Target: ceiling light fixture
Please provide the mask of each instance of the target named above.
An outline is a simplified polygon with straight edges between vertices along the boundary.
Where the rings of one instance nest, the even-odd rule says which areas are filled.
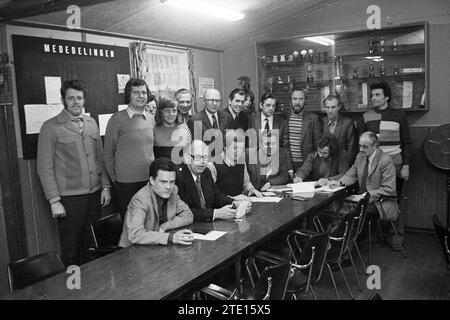
[[[192,0],[161,0],[161,3],[165,3],[185,9],[194,11],[212,16],[229,20],[234,21],[240,20],[244,18],[246,14],[210,4],[206,1]]]
[[[315,36],[313,37],[307,37],[303,38],[303,39],[316,43],[326,46],[334,45],[335,43],[335,41],[326,37],[322,36]]]

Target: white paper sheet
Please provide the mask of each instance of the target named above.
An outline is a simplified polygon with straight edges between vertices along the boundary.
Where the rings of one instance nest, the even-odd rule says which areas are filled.
[[[281,201],[282,197],[264,197],[260,198],[256,197],[250,197],[250,200],[253,202],[273,202],[277,203],[277,202]]]
[[[403,81],[402,100],[402,107],[405,108],[410,108],[412,107],[413,93],[413,82],[411,81]]]
[[[291,187],[289,186],[279,185],[281,186],[272,186],[271,188],[267,189],[267,191],[272,192],[276,192],[291,191]]]
[[[28,105],[24,105],[25,118],[26,128],[26,134],[35,134],[39,133],[43,123],[47,120],[56,116],[63,110],[64,106],[61,104],[46,105],[44,104],[30,104]]]
[[[301,182],[292,184],[292,190],[293,194],[299,193],[303,193],[314,192],[315,190],[315,188],[314,187],[316,182],[314,181],[310,182]]]
[[[276,193],[272,192],[264,191],[266,192],[261,192],[264,197],[267,197],[276,196]]]
[[[327,186],[322,186],[322,187],[315,190],[317,192],[324,192],[331,193],[341,190],[345,188],[344,186],[340,186],[335,188],[331,188]]]
[[[118,92],[119,94],[124,93],[125,88],[126,84],[129,80],[130,79],[130,75],[128,74],[117,74],[118,84]]]
[[[45,76],[44,78],[46,97],[46,104],[61,104],[61,96],[60,92],[61,84],[61,78],[59,77],[53,77]]]
[[[98,117],[99,122],[99,126],[100,136],[104,136],[105,134],[107,124],[112,115],[113,114],[99,114]]]
[[[202,234],[197,233],[193,233],[194,239],[199,240],[215,241],[216,240],[228,232],[222,231],[217,231],[213,230],[204,235]]]

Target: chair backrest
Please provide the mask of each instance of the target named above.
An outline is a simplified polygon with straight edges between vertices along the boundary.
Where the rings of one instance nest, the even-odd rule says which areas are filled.
[[[8,264],[8,273],[10,289],[11,291],[24,288],[35,283],[65,271],[65,267],[58,253],[52,251],[34,256],[22,259]]]
[[[94,222],[91,226],[91,228],[96,246],[96,247],[100,248],[105,247],[116,247],[121,235],[123,226],[123,222],[121,217],[119,213],[115,213],[102,218]]]
[[[363,229],[367,215],[367,209],[369,202],[370,196],[371,195],[367,192],[363,198],[353,207],[354,211],[349,213],[355,215],[354,225],[352,229],[351,236],[351,241],[356,241],[356,239],[361,233]]]
[[[298,264],[304,265],[308,264],[312,257],[314,251],[314,257],[313,262],[311,268],[311,277],[310,282],[314,283],[320,280],[328,249],[329,249],[329,233],[323,233],[321,234],[315,235],[309,238],[301,250],[301,254],[298,260]]]
[[[352,211],[348,213],[350,214],[345,215],[344,218],[330,235],[330,240],[331,246],[330,251],[333,252],[332,256],[336,256],[340,260],[344,254],[349,247],[349,242],[351,238],[353,227],[354,229],[354,222],[359,212]]]
[[[253,296],[255,300],[283,300],[286,292],[291,264],[287,261],[278,265],[266,267],[262,273],[256,284]]]
[[[450,269],[450,249],[449,251],[450,243],[450,231],[444,227],[442,225],[437,215],[433,215],[433,222],[437,238],[438,238],[444,255],[444,258],[448,268]]]

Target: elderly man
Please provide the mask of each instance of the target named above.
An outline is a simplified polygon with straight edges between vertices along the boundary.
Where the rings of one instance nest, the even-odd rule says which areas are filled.
[[[145,81],[141,79],[133,78],[127,82],[125,89],[125,103],[129,105],[126,109],[114,113],[108,122],[106,129],[105,140],[105,162],[106,168],[111,179],[115,185],[118,197],[119,207],[119,212],[124,220],[127,207],[130,200],[137,191],[147,184],[148,178],[148,167],[154,159],[153,148],[155,119],[145,109],[150,92]]]
[[[178,116],[180,124],[181,123],[183,123],[187,125],[188,122],[191,117],[190,110],[191,112],[192,102],[192,94],[188,89],[184,88],[177,90],[174,95],[174,98],[177,102],[179,112]]]
[[[247,124],[248,120],[247,115],[243,110],[243,105],[245,101],[245,90],[238,88],[234,88],[231,92],[228,99],[228,107],[223,111],[228,114],[232,117],[233,121],[233,125],[235,129],[247,130]]]
[[[174,232],[169,230],[191,224],[193,221],[193,216],[191,211],[187,205],[182,201],[178,195],[178,191],[175,185],[176,175],[176,165],[167,158],[158,158],[150,165],[149,172],[150,177],[148,184],[138,191],[131,200],[127,210],[122,233],[119,243],[120,247],[127,247],[133,244],[173,244],[190,245],[193,240],[193,236],[190,230],[185,229]]]
[[[295,172],[302,166],[308,155],[310,153],[314,150],[321,132],[318,116],[304,110],[304,108],[306,101],[305,91],[302,89],[294,89],[291,93],[290,97],[291,105],[290,113],[288,119],[288,127],[289,145],[290,151],[288,160],[290,160],[288,170],[289,175],[292,180],[295,178]]]
[[[180,167],[177,173],[176,181],[181,199],[187,203],[191,209],[194,215],[194,221],[212,221],[218,219],[230,220],[236,218],[237,209],[243,202],[232,199],[223,193],[215,184],[207,165],[209,158],[209,150],[207,145],[203,141],[195,140],[184,149],[183,159],[184,163]],[[247,207],[247,212],[251,210],[251,205]]]
[[[337,138],[339,149],[347,151],[348,157],[348,162],[349,166],[353,165],[357,151],[356,141],[357,143],[356,131],[353,122],[350,118],[344,117],[340,112],[342,107],[342,103],[339,97],[334,95],[329,95],[324,101],[324,108],[326,112],[326,116],[322,118],[322,129],[323,133],[327,134],[329,133],[333,135]]]
[[[86,89],[83,83],[77,80],[64,81],[61,90],[61,100],[65,109],[57,116],[46,121],[41,128],[38,141],[37,170],[46,197],[50,204],[53,218],[57,219],[57,224],[61,249],[61,257],[66,266],[74,264],[79,265],[87,261],[87,251],[89,244],[87,231],[89,226],[100,214],[100,205],[106,206],[110,201],[110,183],[103,162],[103,150],[98,127],[94,119],[82,113],[86,97]]]

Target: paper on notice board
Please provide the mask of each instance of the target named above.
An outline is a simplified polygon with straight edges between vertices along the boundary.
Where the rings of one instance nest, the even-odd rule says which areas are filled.
[[[108,122],[112,115],[113,114],[99,114],[98,116],[98,120],[99,126],[100,136],[104,136],[106,131],[106,127]]]
[[[26,134],[39,134],[42,124],[47,120],[54,117],[60,113],[64,108],[62,104],[54,104],[50,105],[40,104],[31,104],[27,105],[24,105],[25,119],[26,130]]]
[[[402,103],[402,107],[405,108],[410,108],[412,107],[413,91],[413,82],[411,81],[403,81],[403,87],[402,94],[403,92]]]
[[[124,93],[126,84],[129,80],[130,79],[130,75],[128,74],[117,74],[118,84],[118,93]]]
[[[60,104],[61,102],[61,96],[60,92],[61,84],[61,78],[59,77],[55,77],[45,76],[44,79],[45,84],[46,100],[46,104]]]
[[[206,89],[214,88],[214,78],[203,77],[199,77],[199,96],[202,97]]]

